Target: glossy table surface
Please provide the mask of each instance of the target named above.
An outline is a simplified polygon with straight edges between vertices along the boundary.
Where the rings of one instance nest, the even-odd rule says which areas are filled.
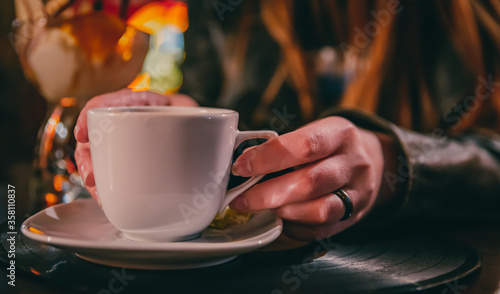
[[[344,234],[327,241],[305,245],[282,238],[264,250],[244,255],[229,263],[205,269],[177,271],[139,271],[101,266],[81,260],[73,254],[19,236],[22,247],[18,247],[16,287],[6,287],[5,265],[0,268],[0,290],[5,289],[9,293],[114,293],[110,289],[119,289],[121,293],[140,293],[146,289],[154,292],[167,287],[174,293],[191,293],[195,291],[230,293],[236,291],[240,293],[321,293],[402,293],[419,291],[423,293],[500,293],[500,231],[499,227],[458,229],[444,234],[437,232],[424,233],[418,232],[385,236],[357,238]],[[457,266],[460,270],[446,274],[446,266]],[[476,251],[482,256],[482,268],[478,270]],[[117,276],[125,277],[120,284],[109,284]],[[383,262],[391,267],[400,266],[395,270],[384,269]],[[432,275],[438,275],[438,279],[432,279]]]

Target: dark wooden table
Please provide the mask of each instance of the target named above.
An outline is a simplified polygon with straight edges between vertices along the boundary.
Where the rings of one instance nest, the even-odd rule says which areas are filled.
[[[439,293],[444,294],[448,293],[453,294],[495,294],[500,293],[500,231],[497,227],[487,229],[469,229],[448,234],[449,237],[464,243],[475,249],[482,255],[483,261],[483,266],[480,271],[467,278],[456,283],[450,283],[442,287],[422,292],[422,293],[429,294]],[[16,279],[16,288],[7,288],[7,292],[1,291],[3,293],[26,293],[53,294],[84,293],[73,289],[69,289],[65,287],[27,273],[18,272]],[[5,286],[5,270],[3,266],[0,270],[0,280]]]

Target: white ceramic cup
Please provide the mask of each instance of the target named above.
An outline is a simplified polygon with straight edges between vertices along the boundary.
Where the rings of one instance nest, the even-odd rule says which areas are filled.
[[[195,107],[124,107],[96,108],[88,110],[88,125],[92,162],[96,185],[102,208],[110,223],[122,232],[126,238],[139,241],[161,241],[166,242],[181,241],[196,238],[212,221],[217,213],[226,207],[233,199],[259,181],[263,176],[253,177],[237,187],[227,191],[227,187],[231,166],[233,151],[245,140],[256,138],[270,139],[278,135],[273,131],[237,131],[238,113],[232,110]]]

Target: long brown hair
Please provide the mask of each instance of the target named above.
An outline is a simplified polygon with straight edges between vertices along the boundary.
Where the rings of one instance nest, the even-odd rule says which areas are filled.
[[[500,81],[500,3],[496,0],[445,0],[441,1],[427,0],[413,1],[381,0],[371,1],[315,0],[303,1],[309,6],[307,10],[296,11],[298,1],[288,0],[247,1],[251,7],[247,11],[258,9],[262,20],[271,36],[280,46],[282,59],[262,98],[256,113],[260,112],[270,104],[284,82],[289,80],[296,91],[304,120],[310,120],[321,110],[318,105],[314,74],[310,54],[303,47],[297,33],[298,19],[308,13],[314,24],[311,34],[314,38],[327,40],[328,44],[342,48],[342,52],[366,61],[363,67],[358,68],[355,76],[346,89],[341,100],[341,106],[360,109],[380,115],[404,127],[426,132],[437,127],[444,127],[453,131],[461,131],[478,125],[500,130],[500,89],[475,91],[479,84],[492,80],[490,89]],[[451,51],[457,52],[472,79],[470,89],[463,98],[480,95],[467,103],[470,107],[455,121],[443,120],[443,114],[448,110],[437,108],[435,91],[438,86],[435,77],[439,55],[446,44],[451,44]],[[246,36],[250,30],[251,22],[249,17],[243,17],[240,26],[240,38],[233,43],[235,60],[244,60],[247,41]],[[364,38],[367,44],[358,45],[360,38]],[[378,22],[378,27],[372,26]]]

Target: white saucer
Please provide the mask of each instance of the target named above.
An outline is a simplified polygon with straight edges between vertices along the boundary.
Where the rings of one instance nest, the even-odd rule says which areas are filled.
[[[126,239],[122,236],[121,232],[111,225],[95,201],[91,199],[84,199],[65,204],[60,204],[46,209],[30,217],[23,223],[21,230],[24,235],[32,239],[75,252],[79,257],[92,262],[111,266],[141,269],[176,269],[197,268],[220,264],[234,259],[237,255],[249,252],[264,246],[277,239],[282,230],[282,220],[269,211],[265,211],[254,214],[248,223],[240,225],[235,225],[224,230],[206,229],[199,238],[193,240],[181,242],[139,242]]]

